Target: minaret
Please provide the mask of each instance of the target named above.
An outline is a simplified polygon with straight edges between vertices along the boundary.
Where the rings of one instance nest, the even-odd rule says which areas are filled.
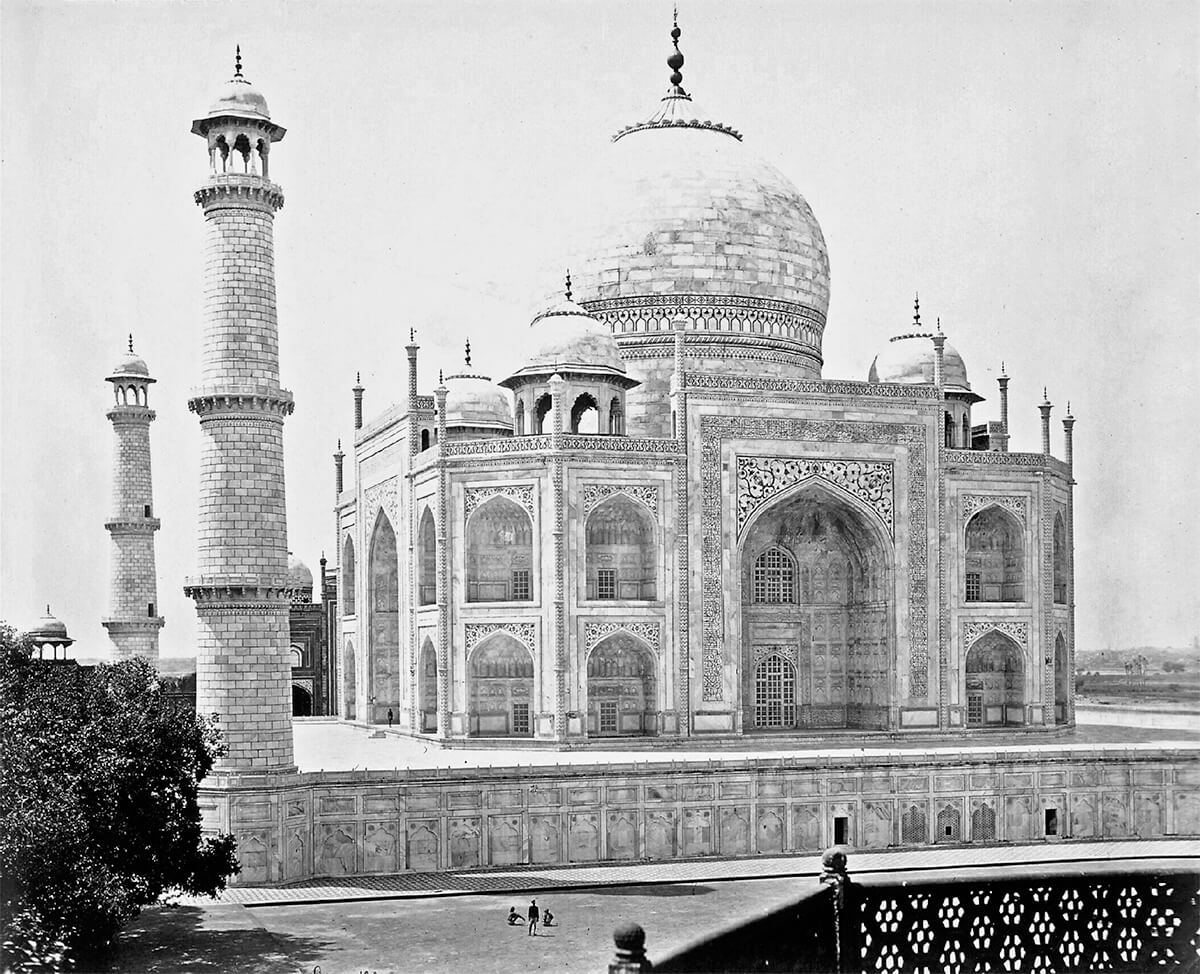
[[[161,525],[153,510],[149,427],[156,413],[148,407],[149,386],[155,382],[144,360],[134,354],[131,334],[127,351],[107,378],[114,390],[114,405],[106,415],[114,427],[114,452],[111,518],[104,524],[111,538],[109,615],[102,620],[112,642],[112,654],[117,660],[138,656],[157,661],[159,630],[165,622],[158,613],[154,535]]]
[[[280,387],[273,252],[273,218],[284,202],[280,188],[267,179],[269,150],[286,132],[271,120],[264,97],[243,78],[239,48],[235,73],[206,116],[193,122],[192,132],[206,139],[211,173],[193,196],[205,218],[204,323],[200,384],[193,392],[188,407],[199,416],[202,442],[198,520],[197,576],[188,579],[184,591],[195,600],[197,612],[197,713],[216,713],[229,752],[217,761],[217,769],[262,772],[294,769],[290,686],[288,568],[282,425],[293,408],[292,394]]]

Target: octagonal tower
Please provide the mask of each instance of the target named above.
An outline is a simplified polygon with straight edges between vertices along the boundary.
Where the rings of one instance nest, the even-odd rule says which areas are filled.
[[[288,561],[283,452],[283,423],[294,407],[290,392],[280,387],[273,252],[273,218],[283,203],[282,191],[267,178],[269,151],[286,130],[271,121],[264,97],[243,78],[239,48],[235,71],[206,116],[193,122],[192,132],[206,139],[211,173],[194,196],[205,217],[204,326],[200,384],[193,392],[188,407],[199,416],[202,446],[198,525],[197,575],[188,579],[184,590],[195,600],[199,622],[197,652],[197,712],[217,713],[228,749],[217,768],[264,771],[293,768],[289,634]]]

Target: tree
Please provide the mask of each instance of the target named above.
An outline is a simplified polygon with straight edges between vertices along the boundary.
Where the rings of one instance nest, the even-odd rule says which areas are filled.
[[[57,966],[53,953],[65,954],[65,961],[95,956],[140,909],[172,891],[215,895],[238,869],[233,836],[203,837],[197,788],[223,750],[214,721],[172,704],[159,687],[153,667],[142,659],[92,667],[35,659],[31,647],[8,626],[0,623],[0,906],[3,910],[6,962],[16,967]]]

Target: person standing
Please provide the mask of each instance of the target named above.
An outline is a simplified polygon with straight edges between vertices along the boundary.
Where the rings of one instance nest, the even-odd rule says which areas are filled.
[[[389,708],[387,715],[389,729],[391,729],[393,724],[394,716],[393,709]]]
[[[536,930],[540,917],[540,911],[536,903],[536,899],[533,899],[528,909],[528,935],[533,936],[537,936]]]

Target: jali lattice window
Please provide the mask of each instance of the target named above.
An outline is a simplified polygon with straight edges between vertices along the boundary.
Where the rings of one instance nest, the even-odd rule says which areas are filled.
[[[793,561],[787,553],[780,548],[772,547],[760,554],[754,563],[753,576],[753,599],[755,603],[778,604],[791,603],[795,601],[795,569]]]
[[[531,574],[529,569],[519,569],[512,572],[512,597],[513,601],[527,601],[531,599]]]
[[[777,654],[772,654],[760,660],[755,669],[755,727],[775,727],[794,726],[796,693],[795,670],[790,662]]]
[[[617,588],[617,573],[615,569],[597,569],[597,584],[596,595],[597,599],[615,599]]]
[[[981,573],[977,572],[966,572],[966,601],[979,601],[981,594]]]

